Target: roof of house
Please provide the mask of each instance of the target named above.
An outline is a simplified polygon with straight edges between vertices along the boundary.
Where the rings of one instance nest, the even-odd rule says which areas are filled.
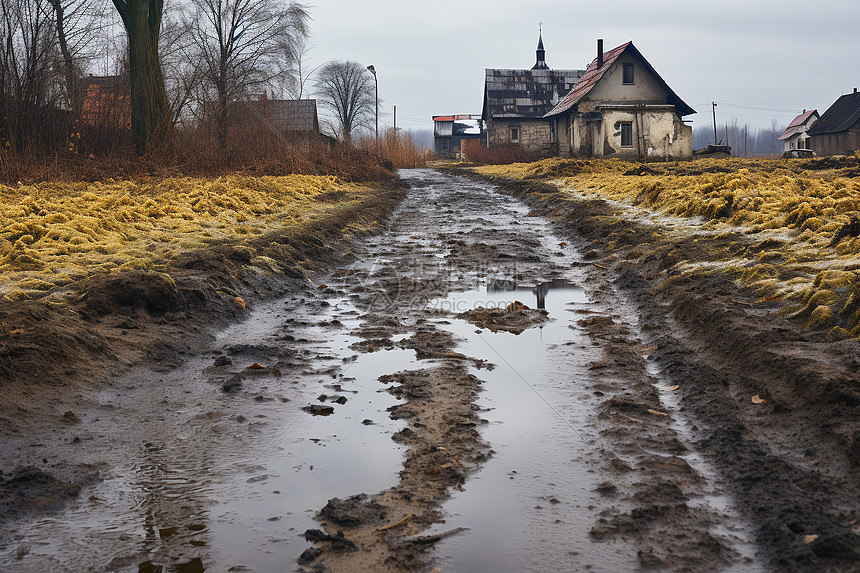
[[[629,50],[640,58],[652,75],[668,93],[667,102],[675,107],[677,113],[682,117],[696,112],[682,100],[668,85],[638,50],[631,41],[603,53],[603,65],[598,67],[598,58],[594,59],[586,69],[585,73],[573,89],[551,110],[547,113],[546,117],[554,116],[569,110],[583,99],[600,80],[622,54]]]
[[[855,90],[853,93],[847,94],[842,96],[833,103],[807,132],[809,135],[835,133],[847,130],[860,120],[860,93]]]
[[[584,70],[518,69],[486,69],[484,104],[481,117],[485,120],[492,118],[540,119],[575,86],[585,72]]]
[[[781,136],[776,139],[778,140],[786,140],[803,131],[803,127],[809,118],[814,115],[818,117],[817,110],[805,111],[792,120],[792,121]]]
[[[247,101],[253,111],[252,115],[269,123],[273,127],[281,131],[319,131],[316,99],[285,100],[267,99]]]
[[[434,116],[432,117],[435,122],[450,122],[464,120],[480,119],[480,117],[472,114],[459,114],[455,115],[446,115]]]

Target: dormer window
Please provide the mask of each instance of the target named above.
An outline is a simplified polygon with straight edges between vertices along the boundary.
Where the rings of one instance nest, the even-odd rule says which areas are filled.
[[[631,63],[623,63],[622,66],[622,83],[626,85],[634,85],[634,65]]]

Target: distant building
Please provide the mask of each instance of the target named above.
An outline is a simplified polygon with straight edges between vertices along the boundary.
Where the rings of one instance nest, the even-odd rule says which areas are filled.
[[[810,138],[807,133],[812,126],[820,117],[816,109],[808,111],[804,109],[802,113],[793,119],[782,135],[778,139],[778,141],[783,141],[784,152],[799,149],[810,149]]]
[[[855,87],[853,93],[844,95],[838,99],[824,113],[807,132],[810,139],[810,145],[817,155],[833,155],[850,154],[860,149],[860,94]]]
[[[551,70],[546,62],[544,45],[540,33],[536,56],[536,64],[530,69],[486,69],[483,108],[481,117],[486,127],[488,148],[509,145],[519,146],[529,154],[538,155],[552,155],[557,153],[556,137],[551,132],[551,123],[543,118],[576,84],[585,72],[581,70]]]
[[[462,141],[468,139],[483,140],[486,134],[481,127],[481,120],[479,115],[465,114],[461,115],[433,116],[434,124],[434,132],[435,152],[439,158],[462,158]]]
[[[238,124],[243,127],[251,126],[257,129],[264,128],[283,134],[316,134],[320,132],[317,105],[315,99],[288,100],[269,99],[264,93],[259,99],[233,103]]]
[[[89,76],[82,79],[81,83],[85,86],[85,93],[81,107],[81,120],[86,125],[103,128],[131,130],[131,97],[130,80],[128,76]]]
[[[692,128],[683,122],[682,117],[695,113],[666,83],[632,43],[628,42],[604,53],[602,40],[598,40],[597,56],[571,91],[543,117],[550,122],[549,138],[558,148],[558,154],[563,156],[606,157],[640,160],[667,160],[688,159],[692,157]]]

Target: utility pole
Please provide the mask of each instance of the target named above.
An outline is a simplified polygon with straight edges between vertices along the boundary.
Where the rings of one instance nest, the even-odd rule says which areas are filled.
[[[379,123],[378,121],[379,117],[379,109],[378,86],[378,82],[377,73],[373,64],[366,67],[374,77],[375,83],[375,103],[376,101],[375,110],[376,110],[375,117],[375,131],[376,149],[377,155],[379,152],[379,133],[378,129]]]
[[[718,145],[717,138],[717,127],[716,120],[715,109],[717,105],[716,102],[712,102],[713,123],[714,129],[714,145]]]

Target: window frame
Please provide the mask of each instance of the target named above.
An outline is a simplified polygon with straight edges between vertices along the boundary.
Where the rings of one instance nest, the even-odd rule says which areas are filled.
[[[635,85],[635,69],[633,63],[622,63],[622,85]]]
[[[633,126],[632,122],[620,122],[620,137],[621,147],[626,148],[633,148]],[[629,129],[629,135],[628,137],[629,141],[625,144],[625,128]]]
[[[519,143],[521,134],[520,131],[521,127],[512,127],[514,126],[510,127],[510,134],[511,142],[514,143]]]

